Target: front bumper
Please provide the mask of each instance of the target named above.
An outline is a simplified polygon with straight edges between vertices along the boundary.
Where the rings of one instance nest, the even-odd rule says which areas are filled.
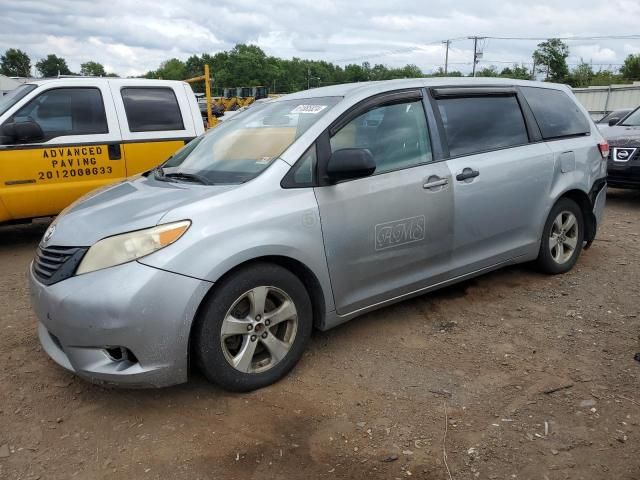
[[[640,188],[640,152],[633,155],[628,161],[616,161],[610,158],[608,162],[607,183],[608,181],[609,186],[621,188]],[[639,150],[635,146],[634,150]]]
[[[141,387],[150,386],[159,387],[185,382],[188,374],[188,353],[190,329],[197,309],[212,283],[168,272],[134,262],[125,264],[74,277],[49,286],[41,285],[30,268],[29,277],[32,306],[39,320],[38,333],[42,346],[49,356],[61,366],[94,383]],[[134,354],[131,358],[114,358],[106,348],[123,347]]]

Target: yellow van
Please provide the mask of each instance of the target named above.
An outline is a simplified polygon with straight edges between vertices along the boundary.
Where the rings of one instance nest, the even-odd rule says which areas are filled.
[[[27,83],[0,98],[0,224],[27,220],[38,217],[55,215],[83,194],[100,186],[149,169],[162,162],[187,142],[205,131],[196,98],[186,82],[140,79],[74,78],[58,78]]]

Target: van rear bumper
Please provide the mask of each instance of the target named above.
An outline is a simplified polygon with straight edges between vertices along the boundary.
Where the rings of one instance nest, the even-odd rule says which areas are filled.
[[[604,216],[604,212],[606,201],[607,183],[605,180],[600,187],[599,191],[596,191],[596,195],[593,204],[593,212],[596,222],[596,228],[601,224]]]

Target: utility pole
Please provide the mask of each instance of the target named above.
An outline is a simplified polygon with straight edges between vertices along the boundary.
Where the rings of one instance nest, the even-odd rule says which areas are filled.
[[[473,39],[474,41],[474,54],[473,59],[472,76],[475,77],[476,75],[476,66],[478,62],[478,58],[482,56],[482,52],[478,52],[478,40],[482,40],[486,38],[487,37],[482,37],[474,36],[472,37],[468,37],[469,39]]]
[[[536,80],[536,65],[535,60],[534,58],[533,64],[531,78],[531,80]]]
[[[442,42],[442,43],[446,45],[445,61],[444,72],[445,76],[447,75],[448,71],[448,62],[449,48],[451,41],[452,40],[446,40]]]
[[[311,72],[310,68],[308,68],[308,73],[307,71],[308,77],[308,85],[307,89],[310,89],[310,87]]]

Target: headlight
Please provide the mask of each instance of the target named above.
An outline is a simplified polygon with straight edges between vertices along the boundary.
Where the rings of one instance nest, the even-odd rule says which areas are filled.
[[[186,220],[173,223],[161,225],[147,229],[118,235],[102,239],[93,245],[84,256],[76,272],[77,275],[129,262],[148,255],[173,243],[181,237],[189,227],[191,222]]]

